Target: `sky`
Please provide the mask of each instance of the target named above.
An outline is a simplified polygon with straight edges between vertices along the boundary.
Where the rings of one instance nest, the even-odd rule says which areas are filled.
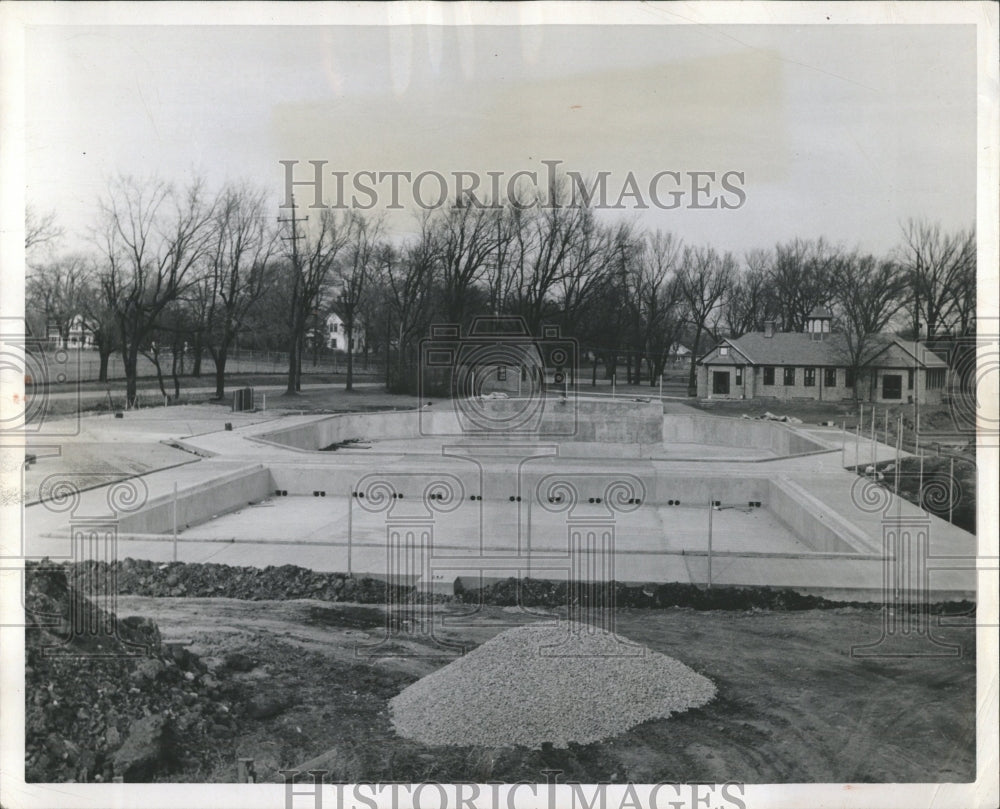
[[[128,26],[38,26],[27,29],[27,201],[40,211],[54,210],[66,233],[65,246],[84,245],[100,197],[116,173],[183,182],[199,173],[214,187],[229,179],[247,179],[270,190],[276,207],[284,195],[284,160],[300,161],[296,179],[311,178],[310,160],[325,160],[328,171],[472,172],[534,170],[550,159],[587,178],[606,170],[613,199],[631,171],[643,190],[656,172],[741,172],[745,202],[736,209],[689,209],[690,192],[678,209],[648,208],[601,212],[602,217],[634,219],[648,228],[674,232],[686,242],[739,252],[791,239],[823,237],[846,247],[884,253],[899,242],[902,221],[923,217],[953,230],[974,224],[976,196],[976,42],[972,25],[547,26],[508,27]],[[375,210],[385,214],[388,228],[403,236],[416,230],[413,209],[384,211],[390,195],[383,193]]]

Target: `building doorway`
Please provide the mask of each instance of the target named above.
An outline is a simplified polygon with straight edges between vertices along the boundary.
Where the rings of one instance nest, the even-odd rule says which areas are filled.
[[[902,398],[902,375],[883,375],[882,380],[882,398],[889,400],[898,400]]]
[[[728,395],[730,392],[730,373],[727,371],[720,372],[715,370],[713,373],[713,382],[712,391],[713,395]]]

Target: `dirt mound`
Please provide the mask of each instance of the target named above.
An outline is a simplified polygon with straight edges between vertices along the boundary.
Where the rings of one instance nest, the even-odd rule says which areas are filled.
[[[547,622],[505,631],[471,653],[409,686],[390,702],[394,727],[399,735],[427,744],[500,747],[518,745],[536,748],[547,743],[562,749],[572,742],[585,744],[609,738],[649,719],[662,718],[708,703],[716,694],[714,683],[674,659],[606,633],[590,633],[585,625]]]

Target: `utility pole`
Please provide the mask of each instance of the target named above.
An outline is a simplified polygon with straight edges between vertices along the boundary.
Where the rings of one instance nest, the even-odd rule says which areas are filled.
[[[286,394],[297,394],[301,389],[301,353],[304,347],[303,333],[305,326],[305,316],[299,312],[302,308],[299,298],[302,293],[301,265],[297,243],[302,236],[298,233],[298,221],[308,221],[308,216],[301,219],[296,217],[297,207],[294,196],[292,195],[292,211],[290,220],[277,217],[278,224],[291,223],[291,235],[281,237],[282,240],[291,241],[291,252],[293,276],[291,323],[292,334],[289,344],[289,371]]]
[[[919,454],[919,411],[920,379],[919,370],[920,366],[919,353],[921,350],[919,341],[920,335],[919,318],[916,322],[916,332],[914,336],[914,366],[913,375],[914,379],[913,388],[914,435],[915,447],[915,453]]]

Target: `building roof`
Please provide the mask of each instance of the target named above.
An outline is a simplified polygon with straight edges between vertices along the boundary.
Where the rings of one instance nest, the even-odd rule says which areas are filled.
[[[830,309],[823,306],[818,306],[811,311],[806,319],[827,318],[832,318],[833,314]]]
[[[736,352],[746,358],[746,364],[755,365],[826,366],[844,366],[849,364],[850,353],[844,336],[840,334],[829,334],[822,340],[814,340],[810,334],[778,332],[768,338],[761,332],[752,332],[737,338],[724,340],[699,359],[700,364],[725,365],[742,364],[732,356]],[[871,358],[867,364],[883,367],[905,368],[912,367],[915,363],[928,368],[946,368],[948,364],[924,346],[886,334],[872,336],[872,353],[866,352]],[[718,348],[725,343],[733,349],[728,356],[719,355]]]

